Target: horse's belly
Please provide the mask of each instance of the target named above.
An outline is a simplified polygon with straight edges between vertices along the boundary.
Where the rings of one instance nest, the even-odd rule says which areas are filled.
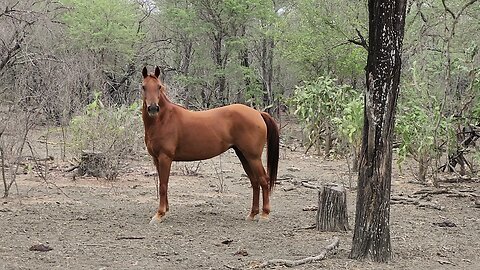
[[[221,148],[217,146],[218,147],[206,148],[207,147],[193,148],[185,149],[181,151],[177,151],[174,157],[175,162],[176,161],[195,161],[209,159],[219,155],[227,150],[230,147],[221,147]]]
[[[221,136],[213,132],[201,132],[197,130],[195,133],[191,133],[181,138],[177,144],[177,146],[174,157],[174,160],[179,161],[192,161],[209,159],[219,155],[224,152],[232,146],[228,139],[226,137],[228,136]]]

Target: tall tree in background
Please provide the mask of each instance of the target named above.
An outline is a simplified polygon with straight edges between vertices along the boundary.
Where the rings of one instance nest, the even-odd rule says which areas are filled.
[[[131,86],[135,72],[135,56],[145,34],[141,30],[140,24],[144,18],[140,11],[141,5],[128,0],[99,0],[95,1],[75,0],[62,0],[61,2],[69,9],[63,16],[63,21],[68,27],[68,34],[70,41],[67,45],[70,50],[84,54],[94,60],[91,69],[98,68],[104,76],[102,87],[114,103],[128,103],[136,98],[136,90]],[[93,80],[87,77],[86,81]]]
[[[353,241],[350,258],[363,259],[370,255],[372,260],[380,262],[390,261],[391,255],[390,231],[389,227],[392,156],[392,142],[395,118],[395,112],[399,90],[402,47],[404,32],[406,4],[406,0],[368,0],[369,16],[369,40],[366,79],[367,83],[365,98],[363,138],[359,174],[355,225]]]

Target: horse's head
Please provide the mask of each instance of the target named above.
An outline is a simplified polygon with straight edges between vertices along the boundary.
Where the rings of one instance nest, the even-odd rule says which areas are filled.
[[[149,116],[154,116],[160,111],[161,101],[162,96],[164,89],[164,87],[159,78],[160,70],[158,66],[155,69],[154,74],[148,74],[147,68],[145,66],[142,71],[143,79],[142,85],[143,93],[143,101]]]

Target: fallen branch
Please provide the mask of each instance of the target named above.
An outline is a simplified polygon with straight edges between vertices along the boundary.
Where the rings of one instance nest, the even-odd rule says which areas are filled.
[[[291,191],[296,189],[296,187],[292,186],[288,187],[283,188],[283,191],[287,191],[285,192]]]
[[[446,189],[424,189],[413,192],[413,195],[425,194],[430,195],[447,194],[451,194],[451,191]]]
[[[334,237],[332,243],[325,247],[325,251],[324,249],[319,255],[311,257],[307,257],[302,259],[297,260],[293,260],[277,259],[269,260],[257,266],[256,268],[264,268],[270,266],[278,266],[280,265],[288,267],[293,267],[308,263],[315,262],[325,259],[327,253],[337,248],[339,244],[339,239],[338,237]]]
[[[77,165],[73,166],[72,166],[64,170],[64,172],[72,172],[74,170],[79,168],[79,166]]]
[[[412,198],[397,196],[392,196],[391,199],[391,204],[408,204],[415,205],[419,207],[423,207],[438,210],[442,210],[445,209],[441,206],[428,202],[423,202],[418,198]]]
[[[421,195],[422,198],[428,197],[429,195],[433,195],[446,194],[446,197],[474,197],[477,195],[473,192],[476,190],[472,189],[468,189],[458,190],[450,189],[452,190],[444,189],[432,190],[428,189],[425,189],[414,192],[413,195]]]
[[[316,229],[316,224],[314,224],[312,225],[303,227],[295,228],[294,227],[294,231],[310,230]]]
[[[467,192],[457,191],[457,192],[450,194],[446,195],[446,197],[453,197],[462,198],[471,197],[475,198],[480,196],[473,192]]]
[[[313,185],[307,182],[301,182],[301,185],[307,188],[315,189],[319,189],[319,187],[315,185]]]
[[[479,182],[479,178],[475,177],[465,176],[461,176],[457,177],[446,177],[448,178],[439,179],[439,182],[448,183],[462,183],[475,182]]]

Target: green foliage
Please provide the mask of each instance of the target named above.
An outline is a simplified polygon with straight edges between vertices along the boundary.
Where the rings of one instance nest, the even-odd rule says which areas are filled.
[[[95,151],[104,153],[114,161],[133,151],[138,149],[142,144],[141,140],[142,124],[140,114],[141,102],[135,102],[129,106],[123,105],[120,106],[106,107],[102,105],[100,92],[95,92],[93,101],[87,105],[84,113],[73,118],[70,123],[71,141],[72,149],[79,157],[82,151]]]
[[[226,89],[222,89],[230,102],[244,102],[244,97],[248,102],[256,103],[263,94],[258,87],[258,82],[262,80],[261,75],[261,64],[265,65],[265,59],[260,59],[266,55],[262,50],[262,41],[270,34],[266,33],[272,31],[274,22],[277,18],[272,2],[267,0],[257,0],[181,1],[165,0],[158,4],[163,6],[159,9],[158,19],[165,27],[161,29],[167,37],[171,38],[172,49],[174,57],[164,59],[169,66],[177,67],[182,74],[176,77],[181,79],[182,86],[188,89],[190,97],[205,105],[215,104],[218,96],[210,91],[218,91],[219,78],[225,78],[226,84]],[[241,65],[245,52],[248,56],[249,69]]]
[[[440,115],[438,106],[431,111],[419,105],[417,101],[410,100],[402,105],[401,113],[397,116],[396,133],[400,141],[400,146],[398,151],[399,155],[399,162],[403,162],[408,155],[411,155],[416,161],[423,162],[421,161],[429,162],[436,154],[436,146],[435,135],[437,128],[435,124],[439,121],[442,121],[441,125],[446,126],[446,119]]]
[[[321,133],[326,132],[329,137],[335,129],[335,123],[341,124],[342,132],[351,133],[352,140],[355,139],[356,131],[350,131],[358,128],[356,121],[359,121],[357,114],[358,104],[353,101],[359,96],[350,86],[337,84],[335,79],[328,76],[320,76],[317,80],[310,82],[305,82],[303,86],[297,86],[290,103],[295,109],[294,114],[298,116],[300,120],[306,127],[308,134],[308,138],[312,144],[319,141]],[[342,112],[350,110],[350,116],[341,116]]]
[[[424,77],[422,72],[414,64],[411,70],[412,80],[404,84],[403,94],[397,110],[396,133],[397,137],[400,141],[400,145],[398,149],[399,158],[397,163],[401,164],[409,156],[413,158],[419,165],[419,172],[418,176],[421,181],[425,181],[426,170],[430,165],[432,160],[440,156],[442,151],[442,146],[448,149],[453,148],[455,136],[453,125],[453,116],[445,116],[442,112],[442,100],[431,91],[428,85],[428,79]]]
[[[341,114],[333,120],[336,126],[339,135],[345,140],[352,146],[355,154],[357,154],[361,146],[362,138],[362,132],[364,121],[364,106],[363,99],[361,95],[352,95],[352,99],[344,105]]]
[[[330,1],[303,0],[297,2],[294,11],[285,14],[280,25],[281,33],[278,37],[279,41],[279,52],[304,72],[304,78],[310,79],[326,73],[334,73],[336,77],[342,80],[354,80],[363,75],[366,62],[366,50],[356,45],[344,42],[348,39],[356,36],[355,28],[362,29],[363,22],[360,18],[366,18],[366,7],[357,3]]]
[[[262,104],[264,92],[263,93],[262,85],[258,79],[257,76],[252,68],[249,68],[241,67],[243,74],[244,79],[249,81],[249,85],[245,87],[244,96],[246,102],[252,105],[256,104],[257,105]]]
[[[70,8],[63,16],[63,20],[68,27],[70,37],[73,45],[77,48],[90,50],[103,55],[112,54],[116,55],[120,54],[128,58],[133,57],[133,46],[143,35],[137,32],[137,24],[139,20],[139,13],[131,1],[125,0],[96,0],[92,1],[86,0],[62,0],[61,2]]]

